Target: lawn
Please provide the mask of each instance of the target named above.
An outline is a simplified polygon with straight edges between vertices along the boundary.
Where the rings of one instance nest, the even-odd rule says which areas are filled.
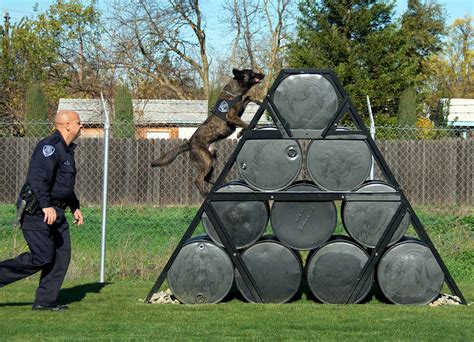
[[[85,208],[86,224],[79,229],[72,228],[73,258],[59,301],[71,306],[68,312],[32,312],[31,308],[38,275],[0,289],[0,340],[154,340],[161,339],[198,340],[245,339],[272,340],[334,340],[338,339],[377,340],[474,340],[472,325],[474,312],[472,306],[456,306],[432,308],[427,306],[400,306],[381,303],[373,297],[367,304],[351,305],[325,305],[303,298],[288,304],[249,304],[237,299],[214,305],[161,305],[143,304],[143,300],[178,241],[194,216],[196,208],[115,207],[110,209],[108,222],[106,278],[110,283],[97,285],[100,245],[100,208]],[[474,217],[471,210],[460,214],[450,210],[434,208],[417,208],[416,210],[426,229],[468,302],[474,301]],[[0,260],[17,254],[26,249],[20,232],[11,230],[9,226],[14,214],[9,206],[0,206]],[[336,233],[344,233],[340,218]]]
[[[129,280],[150,281],[156,278],[195,215],[197,208],[188,207],[158,208],[143,206],[130,206],[126,207],[110,207],[108,213],[106,251],[106,279],[110,281]],[[457,213],[451,208],[419,207],[416,211],[438,251],[456,281],[474,281],[474,210],[467,210]],[[71,227],[73,250],[72,261],[68,273],[68,280],[79,281],[86,279],[92,281],[97,279],[99,271],[101,228],[101,208],[83,207],[85,222],[83,227]],[[10,226],[15,214],[12,206],[0,205],[0,260],[15,256],[27,249],[20,231],[13,231]],[[345,234],[339,217],[335,234]],[[202,227],[198,227],[196,234],[205,232]],[[410,228],[408,235],[416,236],[415,232]]]
[[[373,299],[370,303],[355,305],[323,305],[304,299],[288,304],[248,304],[237,299],[214,305],[175,305],[143,304],[142,300],[152,285],[148,282],[133,283],[123,282],[105,284],[66,282],[60,294],[60,301],[69,305],[70,309],[65,312],[32,312],[31,307],[35,286],[33,282],[23,281],[0,289],[0,330],[4,341],[73,340],[223,340],[237,339],[274,340],[337,340],[341,339],[374,340],[421,340],[470,341],[474,340],[473,320],[474,306],[429,307],[425,306],[400,306],[380,303]],[[459,284],[469,303],[474,299],[474,282],[464,282]]]

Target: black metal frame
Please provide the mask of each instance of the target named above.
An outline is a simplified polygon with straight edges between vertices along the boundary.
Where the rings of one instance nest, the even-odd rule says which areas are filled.
[[[255,302],[264,303],[264,298],[242,258],[240,253],[232,242],[213,205],[215,201],[275,200],[284,201],[329,201],[331,200],[400,202],[399,207],[370,255],[368,260],[354,283],[346,302],[353,303],[362,291],[366,282],[374,271],[377,263],[407,211],[410,215],[411,222],[420,239],[429,247],[444,274],[446,282],[452,293],[459,297],[462,304],[467,304],[466,300],[448,270],[400,186],[388,166],[381,153],[337,77],[332,70],[318,69],[286,69],[281,71],[249,125],[214,184],[210,192],[199,209],[146,298],[145,303],[150,302],[152,295],[159,290],[164,281],[171,266],[187,240],[191,237],[200,221],[202,214],[206,213],[243,280]],[[339,101],[338,109],[333,118],[324,130],[315,132],[311,136],[299,137],[306,139],[324,139],[329,136],[345,136],[352,140],[364,140],[387,182],[395,188],[396,192],[361,193],[324,191],[311,192],[255,192],[243,193],[217,192],[235,163],[236,159],[246,140],[255,139],[273,139],[294,138],[290,125],[285,121],[272,101],[272,97],[277,87],[286,77],[298,74],[319,74],[325,77],[333,86],[338,93]],[[266,109],[279,130],[253,130]],[[356,131],[336,131],[337,125],[347,113],[357,129]]]

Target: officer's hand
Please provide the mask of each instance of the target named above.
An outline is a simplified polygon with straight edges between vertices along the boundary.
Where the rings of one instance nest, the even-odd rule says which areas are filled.
[[[80,209],[76,209],[73,214],[75,219],[74,222],[74,223],[78,225],[82,225],[83,223],[83,217],[81,212]]]
[[[56,210],[52,207],[46,207],[48,208],[43,208],[42,210],[44,214],[44,222],[48,224],[49,225],[51,225],[56,222],[57,215]]]

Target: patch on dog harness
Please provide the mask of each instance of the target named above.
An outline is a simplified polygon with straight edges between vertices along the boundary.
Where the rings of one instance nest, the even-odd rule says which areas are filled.
[[[227,113],[229,110],[229,106],[227,102],[227,100],[226,102],[225,100],[221,102],[218,108],[218,111]]]
[[[226,116],[230,109],[231,108],[239,102],[242,101],[242,96],[240,95],[238,96],[237,96],[231,100],[221,100],[216,103],[214,107],[213,114],[225,121],[226,121]]]
[[[54,147],[51,145],[44,145],[42,151],[44,156],[47,157],[51,156],[55,151],[55,147]]]

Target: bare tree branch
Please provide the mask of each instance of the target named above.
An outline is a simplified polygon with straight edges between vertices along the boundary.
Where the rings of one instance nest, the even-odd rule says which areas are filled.
[[[206,35],[203,27],[202,16],[198,0],[171,0],[156,2],[152,0],[130,0],[125,4],[117,0],[115,4],[115,11],[113,19],[116,24],[115,43],[116,56],[119,61],[125,57],[127,62],[121,61],[121,65],[126,66],[135,72],[159,81],[160,85],[174,92],[177,97],[184,98],[196,93],[196,89],[190,89],[189,86],[199,84],[203,97],[207,98],[209,94],[209,63],[206,50]]]

